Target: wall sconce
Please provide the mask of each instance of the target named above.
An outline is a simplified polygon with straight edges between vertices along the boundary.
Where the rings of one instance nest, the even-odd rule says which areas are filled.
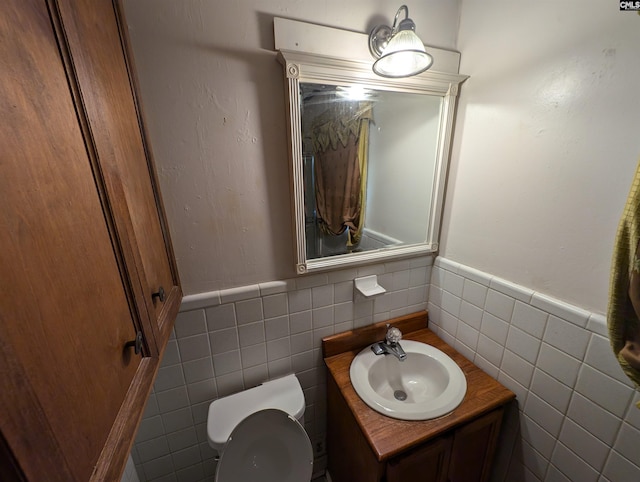
[[[380,76],[397,78],[413,76],[425,71],[431,66],[433,59],[426,51],[422,42],[415,32],[415,24],[408,16],[408,8],[405,4],[397,10],[392,28],[385,25],[379,25],[372,30],[369,36],[369,49],[373,57],[377,59],[373,65],[373,71]],[[406,17],[398,24],[398,19],[403,9]]]

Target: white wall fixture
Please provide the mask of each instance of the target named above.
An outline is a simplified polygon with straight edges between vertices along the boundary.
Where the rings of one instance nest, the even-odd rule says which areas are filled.
[[[397,79],[380,77],[371,70],[371,59],[365,61],[357,54],[352,58],[345,58],[344,50],[326,48],[309,53],[299,50],[307,45],[306,36],[312,36],[320,45],[325,37],[328,45],[333,45],[332,38],[339,37],[346,42],[366,42],[366,35],[276,18],[274,22],[276,46],[284,71],[286,91],[292,202],[297,274],[400,257],[434,253],[438,247],[439,229],[455,106],[459,85],[468,77],[457,73],[459,53],[434,49],[434,67],[439,66],[448,71],[431,70],[409,78]],[[334,204],[342,205],[346,195],[321,187],[322,172],[318,166],[322,156],[317,148],[318,140],[335,143],[336,137],[347,148],[346,135],[315,131],[316,126],[323,128],[330,124],[348,125],[355,140],[353,150],[358,150],[357,165],[349,165],[344,178],[355,177],[349,195],[356,198],[348,209],[333,216],[340,221],[334,225],[323,210],[324,197],[340,198]],[[402,242],[366,250],[360,243],[360,234],[368,228]],[[420,226],[421,234],[408,238],[390,228],[398,218]],[[385,190],[376,189],[373,182],[385,166],[404,176],[401,180],[386,176]],[[382,112],[391,112],[392,124],[404,123],[399,134],[385,136]],[[346,100],[345,93],[356,90],[364,97],[357,101]],[[371,208],[377,204],[386,212],[383,216],[371,216]],[[429,125],[435,126],[428,135],[412,135]],[[407,195],[422,196],[419,201],[409,203]],[[380,203],[376,193],[384,190],[385,201]],[[362,125],[350,126],[365,119],[366,137]],[[336,108],[351,115],[333,114]],[[383,149],[378,139],[385,139]]]
[[[385,288],[378,284],[377,275],[370,275],[365,277],[355,278],[354,285],[356,292],[362,295],[367,298],[370,298],[375,296],[380,295],[386,292]]]

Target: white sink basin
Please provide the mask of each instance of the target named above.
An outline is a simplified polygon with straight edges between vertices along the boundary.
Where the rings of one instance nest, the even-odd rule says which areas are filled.
[[[368,345],[355,357],[350,367],[350,378],[355,391],[369,407],[389,417],[406,420],[427,420],[447,414],[457,407],[462,401],[466,393],[467,387],[465,375],[456,363],[446,354],[434,347],[423,343],[409,340],[402,340],[400,344],[408,356],[401,363],[394,355],[375,355]]]

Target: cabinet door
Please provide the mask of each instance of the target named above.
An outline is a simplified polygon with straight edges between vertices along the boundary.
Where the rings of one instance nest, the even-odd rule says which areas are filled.
[[[125,38],[119,22],[119,6],[117,0],[57,0],[63,30],[72,56],[81,98],[90,126],[96,152],[114,214],[117,231],[125,231],[130,224],[132,231],[132,253],[127,260],[128,275],[138,283],[133,287],[139,306],[145,306],[149,314],[148,353],[155,356],[162,350],[170,333],[181,299],[178,277],[173,261],[173,255],[161,203],[149,144],[147,143],[140,110],[134,87],[135,77],[129,68]]]
[[[407,453],[394,458],[388,462],[386,471],[387,477],[387,482],[443,482],[447,481],[447,471],[451,451],[452,439],[450,436],[442,436],[437,439]]]
[[[500,408],[481,417],[459,429],[455,431],[449,473],[449,482],[483,482],[489,479],[491,466],[500,429],[504,409]]]
[[[135,337],[139,320],[126,288],[119,251],[114,247],[107,214],[97,181],[96,165],[89,153],[86,132],[80,120],[71,83],[46,2],[39,0],[3,0],[0,17],[0,117],[0,192],[2,196],[0,220],[0,440],[28,481],[86,481],[90,478],[124,400],[142,364],[140,357],[124,345]]]

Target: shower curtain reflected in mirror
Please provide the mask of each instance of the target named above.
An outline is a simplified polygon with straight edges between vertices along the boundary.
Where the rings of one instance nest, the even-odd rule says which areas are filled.
[[[307,147],[304,151],[312,153],[313,173],[313,185],[305,185],[305,191],[312,187],[314,192],[313,199],[305,194],[306,202],[314,202],[314,209],[310,210],[307,205],[307,215],[312,210],[315,215],[314,223],[317,230],[315,239],[316,246],[307,246],[308,255],[319,257],[357,251],[363,229],[366,197],[369,125],[372,119],[372,107],[370,102],[345,101],[333,92],[333,95],[323,95],[320,102],[311,105],[310,110],[315,111],[314,115],[308,116]],[[304,169],[309,172],[309,166]]]

